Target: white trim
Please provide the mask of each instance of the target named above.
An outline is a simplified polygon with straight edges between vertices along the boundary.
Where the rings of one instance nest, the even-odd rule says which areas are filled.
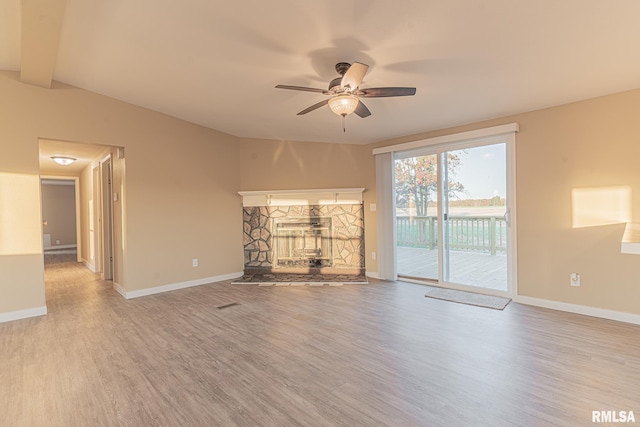
[[[568,303],[525,296],[518,295],[513,297],[513,301],[522,304],[556,310],[583,315],[611,320],[640,325],[640,315],[636,314],[611,310]]]
[[[433,282],[433,281],[417,279],[406,277],[399,276],[397,280],[395,281],[400,282],[409,283],[423,285],[427,286],[440,287],[438,283],[439,282]]]
[[[119,285],[114,284],[114,288],[127,299],[129,299],[167,292],[181,289],[228,280],[232,280],[243,276],[244,272],[237,272],[224,275],[210,277],[183,282],[165,285],[133,291],[126,291]]]
[[[73,177],[68,177],[64,179],[60,179],[56,178],[57,179],[49,178],[41,179],[41,183],[44,185],[56,185],[69,186],[73,186],[74,184],[75,183],[71,182]]]
[[[376,272],[366,271],[365,273],[366,277],[370,277],[376,279],[381,279],[379,278],[377,270]]]
[[[627,223],[625,229],[622,240],[621,245],[621,253],[632,254],[640,254],[640,223]]]
[[[121,295],[126,299],[127,299],[127,296],[126,291],[123,286],[114,281],[113,284],[113,289]]]
[[[339,193],[358,192],[362,193],[366,188],[330,188],[328,189],[311,189],[289,190],[270,190],[248,191],[242,191],[238,192],[241,196],[250,195],[303,195],[308,194],[329,193],[333,193],[337,192]]]
[[[70,244],[66,245],[53,245],[48,247],[44,247],[45,252],[46,251],[50,250],[65,249],[77,248],[77,244]]]
[[[247,207],[266,206],[331,205],[340,204],[362,204],[364,188],[334,188],[332,189],[315,189],[291,190],[241,191],[237,193],[242,196],[243,206]]]
[[[518,123],[511,123],[487,128],[435,137],[399,144],[372,149],[373,155],[402,151],[429,146],[470,140],[496,136],[519,131],[519,127]]]
[[[95,266],[87,261],[88,260],[82,260],[82,261],[86,268],[87,268],[94,273],[96,273]]]
[[[0,323],[8,322],[28,318],[33,317],[42,316],[47,314],[47,306],[42,306],[29,309],[21,310],[10,312],[4,313],[0,313]]]
[[[510,135],[506,145],[506,161],[507,175],[506,179],[507,191],[507,205],[510,225],[507,229],[507,248],[508,252],[507,261],[507,272],[508,292],[510,297],[518,295],[517,252],[518,247],[517,242],[518,235],[517,230],[517,183],[516,140],[515,133]]]

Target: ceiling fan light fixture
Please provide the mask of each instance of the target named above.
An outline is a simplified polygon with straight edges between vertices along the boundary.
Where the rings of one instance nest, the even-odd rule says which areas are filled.
[[[75,162],[77,160],[76,159],[72,157],[60,156],[52,156],[51,159],[58,164],[63,166],[67,166]]]
[[[330,108],[336,115],[344,116],[352,114],[356,109],[358,105],[359,101],[356,96],[350,95],[344,94],[346,95],[341,95],[331,98],[328,102]]]

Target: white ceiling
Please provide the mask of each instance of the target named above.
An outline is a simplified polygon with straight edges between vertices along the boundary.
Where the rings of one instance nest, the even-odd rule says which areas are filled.
[[[640,24],[640,0],[397,0],[278,0],[216,1],[194,0],[67,0],[53,79],[242,137],[331,142],[365,143],[547,107],[640,87]],[[325,98],[320,94],[274,89],[276,83],[324,88],[336,74],[333,66],[339,61],[359,61],[372,66],[360,87],[415,86],[418,93],[413,97],[368,99],[366,103],[373,115],[365,119],[349,115],[343,134],[340,119],[325,107],[300,117],[295,113]],[[1,69],[20,70],[20,0],[0,0],[0,65]]]

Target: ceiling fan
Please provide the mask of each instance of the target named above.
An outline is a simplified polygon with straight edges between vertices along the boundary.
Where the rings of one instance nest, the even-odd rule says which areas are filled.
[[[417,88],[403,87],[361,88],[359,86],[370,66],[357,62],[352,64],[341,62],[336,64],[335,68],[340,76],[332,80],[329,84],[328,90],[298,86],[282,85],[275,86],[276,88],[319,93],[330,96],[330,98],[317,103],[297,113],[299,115],[304,115],[327,104],[334,113],[343,117],[353,113],[362,118],[370,116],[371,112],[359,98],[367,98],[409,96],[415,95]]]

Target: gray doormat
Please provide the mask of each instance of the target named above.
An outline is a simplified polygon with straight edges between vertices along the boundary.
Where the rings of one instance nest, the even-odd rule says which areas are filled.
[[[501,297],[479,294],[463,291],[440,288],[435,288],[426,293],[425,296],[431,298],[454,302],[499,310],[503,310],[509,303],[511,299]]]

